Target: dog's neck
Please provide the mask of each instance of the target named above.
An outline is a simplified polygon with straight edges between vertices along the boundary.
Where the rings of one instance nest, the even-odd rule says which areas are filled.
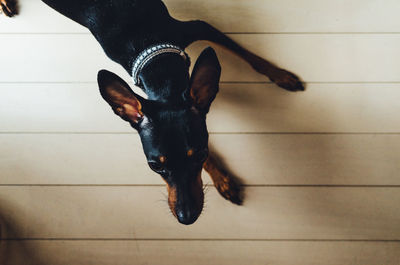
[[[159,101],[164,103],[179,104],[184,102],[184,92],[189,88],[189,79],[188,64],[183,57],[177,54],[167,53],[156,57],[145,66],[139,74],[139,78],[142,84],[142,88],[147,95],[149,100]]]
[[[178,54],[183,57],[185,61],[189,62],[187,54],[180,48],[178,46],[166,43],[164,44],[160,44],[149,47],[142,52],[137,57],[131,64],[132,70],[132,77],[135,85],[141,86],[141,81],[139,75],[143,68],[150,62],[155,58],[161,55],[170,53],[174,54]]]

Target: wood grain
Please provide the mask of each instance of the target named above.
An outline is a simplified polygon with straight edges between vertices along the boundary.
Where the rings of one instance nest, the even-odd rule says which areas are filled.
[[[247,188],[244,206],[237,206],[221,198],[214,189],[210,188],[206,195],[206,210],[193,226],[181,226],[170,213],[166,202],[162,201],[167,188],[161,187],[0,187],[0,214],[15,226],[16,235],[20,238],[45,238],[146,239],[281,239],[291,240],[306,239],[319,240],[323,239],[382,240],[400,240],[399,224],[400,220],[400,195],[399,188],[305,188],[295,187],[279,188],[251,187]]]
[[[227,167],[247,185],[400,185],[398,174],[400,170],[400,135],[249,135],[245,134],[233,135],[219,134],[210,136],[210,145],[221,156]],[[73,185],[133,185],[164,184],[161,178],[148,168],[138,135],[53,135],[49,134],[29,135],[0,135],[0,184],[16,184],[21,185],[34,184]],[[212,184],[207,174],[203,172],[204,183]]]
[[[293,133],[302,132],[324,133],[328,132],[343,133],[400,133],[400,104],[400,84],[309,84],[307,92],[297,93],[286,92],[272,85],[262,84],[222,84],[220,92],[212,106],[207,122],[209,131],[221,133],[274,133],[289,132]],[[97,84],[0,84],[0,90],[3,95],[0,99],[0,132],[127,132],[131,133],[135,132],[129,125],[114,114],[108,104],[101,98]]]
[[[301,1],[285,0],[239,0],[235,1],[227,0],[220,0],[216,1],[210,0],[197,1],[189,0],[166,0],[165,2],[172,15],[179,19],[187,20],[200,19],[207,21],[225,32],[271,32],[275,33],[286,32],[395,32],[399,30],[400,23],[396,16],[400,7],[398,0],[388,0],[384,2],[377,0],[337,0],[333,1],[325,0],[305,0]],[[21,8],[20,16],[13,19],[8,19],[0,16],[0,33],[48,33],[71,32],[79,33],[88,32],[84,28],[62,16],[38,0],[19,0]]]
[[[230,35],[231,37],[247,48],[261,56],[297,74],[306,82],[400,82],[400,76],[400,34],[378,34],[356,35],[343,34],[333,35],[296,34],[285,35],[245,34]],[[2,55],[0,67],[0,82],[95,82],[98,70],[105,68],[116,72],[124,78],[129,79],[128,74],[119,66],[107,59],[99,44],[89,35],[70,35],[66,34],[54,35],[17,35],[0,35],[0,42],[5,51],[12,52],[13,56],[6,56]],[[246,82],[251,81],[264,82],[269,81],[266,77],[255,72],[249,65],[227,51],[220,48],[216,49],[222,65],[222,81]],[[193,62],[201,52],[210,43],[200,42],[195,44],[188,50]],[[14,56],[21,52],[21,56]]]
[[[177,258],[182,264],[201,265],[207,264],[214,265],[239,265],[246,264],[259,265],[263,264],[300,265],[317,265],[321,264],[332,265],[374,265],[378,264],[397,265],[400,261],[399,255],[400,247],[399,243],[375,242],[277,242],[221,241],[121,241],[45,241],[13,241],[4,243],[8,253],[0,259],[3,265],[83,265],[93,264],[100,265],[120,265],[155,264],[172,265],[177,263]]]

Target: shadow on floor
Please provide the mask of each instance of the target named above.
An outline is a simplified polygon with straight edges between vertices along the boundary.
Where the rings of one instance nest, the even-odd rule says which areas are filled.
[[[20,232],[20,228],[16,224],[10,217],[2,215],[1,206],[0,209],[0,265],[43,265],[44,263],[40,261],[36,254],[36,251],[30,246],[28,241],[21,239]],[[3,207],[5,205],[1,202]]]

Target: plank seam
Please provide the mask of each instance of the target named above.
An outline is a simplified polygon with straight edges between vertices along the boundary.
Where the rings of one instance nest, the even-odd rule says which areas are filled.
[[[372,185],[364,184],[361,185],[357,184],[244,184],[240,187],[249,188],[392,188],[396,189],[400,188],[400,184],[388,185],[370,184]],[[0,184],[0,187],[49,187],[54,188],[61,187],[65,188],[72,187],[105,187],[103,188],[112,187],[165,187],[165,184]],[[215,187],[211,183],[203,186],[206,187]]]
[[[246,32],[231,32],[227,31],[223,34],[232,35],[399,35],[400,33],[395,31],[391,32],[356,32],[358,31],[352,32],[331,32],[327,31],[327,32],[322,31],[316,32],[277,32],[250,32],[252,31]],[[0,32],[0,35],[93,35],[89,32]]]
[[[225,241],[252,242],[362,242],[385,243],[400,243],[400,239],[245,239],[231,238],[233,239],[225,238],[222,239],[218,238],[203,238],[205,239],[197,238],[190,239],[188,238],[3,238],[5,239],[0,239],[0,241],[220,241],[218,242]]]
[[[400,135],[400,132],[209,132],[210,135],[272,135],[332,135],[393,135],[397,136]],[[134,131],[130,132],[103,132],[99,131],[95,132],[96,131],[90,132],[85,132],[53,131],[41,131],[43,132],[37,131],[4,131],[0,133],[0,135],[137,135],[138,133]]]
[[[394,84],[392,85],[400,84],[400,81],[305,81],[301,83],[308,85],[311,84],[325,84],[330,85],[328,84],[334,85],[338,84],[343,85],[350,84],[348,85],[357,84],[377,84],[375,85],[384,84]],[[0,81],[0,84],[96,84],[97,86],[97,81]],[[220,84],[269,84],[271,85],[275,83],[268,81],[221,81]]]

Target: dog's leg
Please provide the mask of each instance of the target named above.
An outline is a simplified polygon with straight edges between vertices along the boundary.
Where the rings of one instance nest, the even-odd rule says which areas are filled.
[[[246,61],[258,72],[267,76],[268,78],[279,86],[290,91],[303,91],[304,87],[299,78],[294,74],[278,67],[272,63],[258,56],[242,47],[227,36],[207,23],[202,21],[192,21],[188,22],[184,22],[183,30],[187,41],[186,46],[197,40],[207,40],[223,46],[242,58]]]
[[[212,155],[209,156],[202,167],[208,172],[212,179],[216,188],[221,195],[226,199],[236,204],[241,205],[242,203],[242,190],[240,185],[235,178],[229,176],[225,169],[220,165]]]
[[[17,6],[17,1],[15,0],[0,0],[0,10],[2,14],[3,12],[6,16],[11,17],[17,14],[18,13]]]

